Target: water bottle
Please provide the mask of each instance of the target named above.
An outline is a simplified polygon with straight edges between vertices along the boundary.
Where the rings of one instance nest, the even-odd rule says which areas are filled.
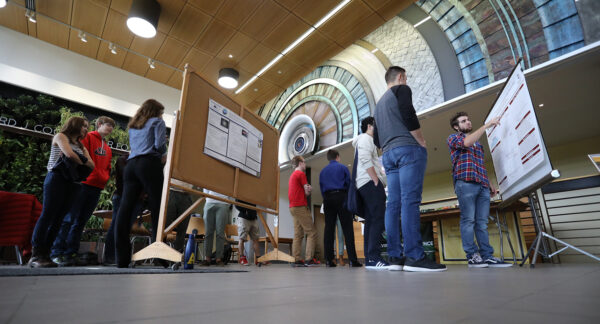
[[[184,259],[184,269],[189,270],[189,269],[193,269],[195,260],[195,237],[197,233],[197,229],[194,229],[191,234],[189,234],[188,242],[187,242]]]

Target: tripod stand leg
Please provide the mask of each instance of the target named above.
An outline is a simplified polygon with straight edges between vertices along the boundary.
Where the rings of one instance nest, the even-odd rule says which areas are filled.
[[[538,240],[537,240],[532,261],[530,265],[530,268],[534,268],[539,250],[540,244],[543,239],[543,232],[540,232],[538,235]]]
[[[534,248],[537,244],[538,239],[539,241],[540,235],[538,235],[533,241],[529,249],[528,250],[527,254],[524,256],[522,261],[519,266],[521,266],[522,267],[528,258]]]
[[[517,264],[515,251],[511,241],[510,232],[508,228],[508,226],[506,218],[506,214],[503,214],[503,225],[506,230],[507,241],[511,250],[513,257],[513,264]]]

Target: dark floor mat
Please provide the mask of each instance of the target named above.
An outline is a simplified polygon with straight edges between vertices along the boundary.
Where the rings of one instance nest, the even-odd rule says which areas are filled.
[[[0,277],[29,276],[53,276],[76,275],[105,275],[128,274],[172,274],[195,273],[221,273],[246,272],[248,271],[229,269],[226,267],[196,267],[191,270],[184,270],[181,268],[177,270],[173,270],[169,268],[142,266],[138,266],[135,268],[122,268],[99,266],[77,267],[38,268],[30,268],[26,266],[0,266]]]

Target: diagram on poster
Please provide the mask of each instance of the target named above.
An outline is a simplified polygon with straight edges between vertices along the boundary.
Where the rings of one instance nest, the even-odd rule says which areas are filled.
[[[523,71],[521,67],[517,67],[509,79],[488,116],[486,122],[495,117],[500,116],[500,125],[487,129],[486,133],[495,169],[500,191],[505,199],[505,193],[518,183],[522,181],[544,161],[547,155],[527,85]]]
[[[222,105],[212,99],[209,99],[209,112],[206,138],[204,148],[204,153],[214,158],[239,168],[243,171],[258,177],[260,177],[263,138],[263,134],[253,126],[241,117]]]

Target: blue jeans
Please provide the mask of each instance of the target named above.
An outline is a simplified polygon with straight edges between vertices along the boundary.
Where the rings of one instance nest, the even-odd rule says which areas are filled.
[[[489,189],[478,183],[472,182],[466,182],[458,179],[455,184],[455,191],[457,195],[461,214],[460,221],[460,228],[463,248],[468,259],[475,253],[479,253],[484,259],[493,255],[493,248],[489,243],[489,235],[487,229],[488,220],[490,208],[490,194]],[[474,236],[476,237],[478,245],[474,243]]]
[[[424,252],[420,230],[420,207],[422,195],[424,177],[427,161],[427,152],[424,147],[413,145],[409,146],[399,146],[384,153],[382,158],[388,181],[388,201],[385,216],[385,225],[388,241],[388,256],[400,258],[404,255],[415,260],[424,259]],[[400,233],[400,227],[404,241],[404,251],[403,251]]]
[[[77,189],[79,188],[78,184],[68,181],[59,174],[49,170],[45,178],[43,186],[43,207],[42,212],[34,228],[32,239],[32,246],[41,253],[49,253],[49,250],[53,243],[58,232],[63,219],[70,209]]]
[[[64,217],[58,234],[53,244],[51,251],[51,257],[62,255],[70,255],[78,252],[82,233],[87,222],[96,208],[102,189],[84,184],[81,184],[77,192],[72,206],[69,213]]]

